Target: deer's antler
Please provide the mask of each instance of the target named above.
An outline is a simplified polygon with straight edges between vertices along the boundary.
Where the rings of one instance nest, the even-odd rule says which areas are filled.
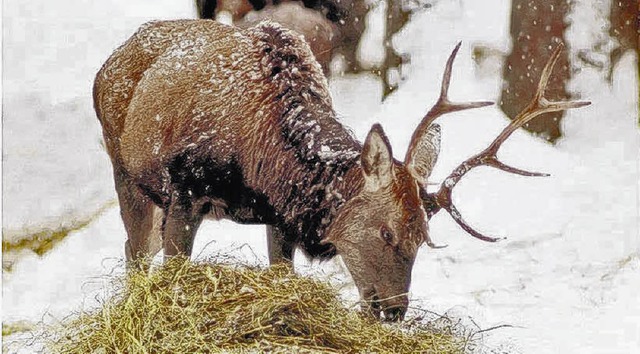
[[[496,155],[503,142],[507,140],[514,131],[541,114],[557,111],[561,111],[586,106],[591,102],[575,101],[549,101],[543,96],[554,66],[564,46],[560,44],[555,50],[543,70],[535,95],[525,109],[519,113],[516,117],[496,138],[486,149],[457,166],[441,185],[439,191],[435,193],[423,193],[422,197],[429,218],[442,209],[446,210],[452,217],[467,233],[483,241],[494,242],[502,238],[485,236],[472,228],[466,223],[452,201],[452,190],[460,179],[474,167],[486,165],[508,172],[525,176],[550,176],[546,173],[530,172],[509,166],[498,160]],[[447,96],[452,63],[460,43],[449,58],[443,79],[441,95],[438,101],[420,124],[420,128],[424,130],[440,115],[458,110],[469,108],[481,107],[488,104],[483,102],[454,105],[453,109],[449,107]]]
[[[448,91],[450,83],[453,62],[461,45],[460,41],[450,55],[447,62],[443,76],[440,95],[437,101],[434,105],[423,118],[413,133],[405,157],[405,165],[409,167],[415,177],[424,185],[435,163],[439,150],[439,142],[440,136],[439,127],[431,125],[437,118],[445,114],[475,108],[479,108],[495,104],[490,101],[469,102],[461,103],[451,102],[448,97]],[[424,163],[419,163],[419,157],[424,154],[429,155],[427,159],[422,159]],[[424,140],[425,136],[427,139],[426,143]]]
[[[486,107],[495,103],[490,101],[485,101],[462,103],[455,103],[450,101],[448,97],[448,91],[450,83],[453,62],[461,46],[462,42],[458,42],[458,43],[448,58],[443,76],[440,95],[437,101],[434,105],[423,118],[414,132],[410,141],[417,141],[420,136],[424,135],[431,124],[439,117],[445,114],[468,109]],[[406,155],[407,157],[411,155],[415,149],[415,145],[410,145]]]

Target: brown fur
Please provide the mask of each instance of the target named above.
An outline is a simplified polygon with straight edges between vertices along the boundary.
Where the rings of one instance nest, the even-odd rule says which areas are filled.
[[[427,238],[426,217],[420,199],[421,188],[411,169],[394,160],[386,136],[379,125],[374,126],[363,147],[336,119],[325,79],[308,46],[299,35],[269,22],[244,30],[204,20],[151,22],[143,26],[109,58],[97,75],[94,88],[95,109],[103,128],[106,145],[114,167],[114,176],[123,218],[128,235],[126,250],[128,259],[157,252],[162,245],[166,256],[190,254],[194,236],[203,217],[226,218],[242,223],[259,223],[268,225],[270,261],[291,260],[295,245],[300,245],[312,257],[331,257],[336,250],[342,254],[364,299],[375,300],[369,308],[377,315],[383,309],[389,318],[401,318],[406,308],[411,269],[418,247]]]

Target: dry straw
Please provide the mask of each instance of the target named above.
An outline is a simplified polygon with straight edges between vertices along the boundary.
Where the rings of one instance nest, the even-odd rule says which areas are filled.
[[[332,286],[320,281],[295,275],[288,266],[275,266],[265,269],[210,262],[196,263],[175,259],[149,273],[137,270],[128,272],[127,276],[119,280],[115,296],[106,301],[99,310],[69,319],[51,330],[50,350],[60,353],[175,353],[255,352],[426,353],[463,353],[469,351],[469,342],[454,325],[437,327],[426,323],[413,321],[391,325],[383,324],[364,317],[358,311],[344,307]]]

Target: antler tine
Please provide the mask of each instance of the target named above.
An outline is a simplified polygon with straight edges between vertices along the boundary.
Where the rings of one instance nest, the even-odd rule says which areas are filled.
[[[490,166],[508,172],[525,176],[550,176],[546,173],[530,172],[509,166],[498,160],[496,155],[503,142],[507,140],[514,131],[541,114],[550,112],[559,111],[582,107],[590,104],[590,102],[582,101],[559,101],[553,102],[546,99],[544,95],[553,68],[564,46],[560,44],[554,51],[551,57],[543,69],[537,89],[531,102],[517,116],[496,138],[485,150],[461,163],[444,181],[439,191],[422,196],[429,217],[435,214],[441,209],[445,209],[460,226],[473,237],[489,242],[493,242],[503,239],[483,235],[472,228],[464,221],[452,201],[452,190],[460,179],[472,168],[483,165]]]
[[[587,106],[591,102],[581,101],[555,101],[557,102],[548,101],[544,96],[545,91],[553,69],[564,46],[562,43],[554,50],[551,57],[543,69],[537,89],[532,100],[524,110],[518,114],[514,120],[501,132],[487,149],[489,151],[496,152],[504,141],[516,130],[524,125],[536,117],[542,114]]]
[[[494,242],[507,238],[505,237],[494,237],[486,236],[480,233],[467,224],[462,217],[460,213],[454,205],[451,202],[445,209],[462,229],[474,237],[486,242]]]
[[[434,105],[423,118],[414,132],[411,138],[410,142],[418,141],[419,138],[426,133],[430,125],[439,117],[445,114],[468,109],[485,107],[494,104],[494,102],[488,101],[484,101],[460,103],[451,102],[448,97],[448,90],[450,85],[453,62],[461,46],[462,42],[458,42],[458,43],[448,58],[442,80],[440,95],[438,99]],[[415,143],[411,143],[406,154],[405,161],[408,161],[410,156],[412,156]]]

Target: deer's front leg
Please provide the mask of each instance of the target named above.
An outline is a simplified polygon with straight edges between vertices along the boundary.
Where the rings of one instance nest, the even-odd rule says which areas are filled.
[[[174,192],[169,205],[165,212],[165,216],[163,232],[163,238],[164,256],[165,260],[170,257],[178,255],[191,256],[194,238],[198,228],[203,218],[198,208],[195,208],[191,200],[185,195],[179,192]]]
[[[285,241],[284,233],[276,227],[271,225],[266,225],[267,233],[267,241],[269,261],[270,265],[287,262],[292,264],[293,258],[293,246]]]

